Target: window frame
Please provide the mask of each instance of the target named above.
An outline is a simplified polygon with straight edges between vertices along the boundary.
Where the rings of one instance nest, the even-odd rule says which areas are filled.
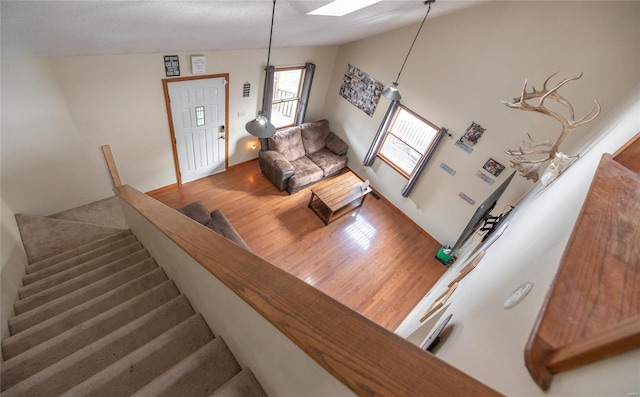
[[[389,128],[385,132],[384,138],[376,155],[377,157],[405,178],[410,179],[425,156],[430,152],[430,148],[432,147],[441,128],[439,127],[402,104],[398,103],[398,106],[393,115],[391,116],[392,120],[389,124]],[[399,140],[416,152],[420,153],[421,152],[392,132],[392,130],[402,110],[405,111],[413,116],[431,128],[435,130],[435,132],[429,143],[419,157],[410,173],[408,173],[390,159],[386,157],[382,153],[385,144],[390,135],[391,136]]]
[[[271,99],[271,113],[273,114],[274,110],[274,106],[282,103],[295,101],[295,106],[293,111],[291,124],[276,126],[276,129],[279,130],[295,126],[297,114],[299,110],[305,72],[305,65],[301,66],[281,67],[274,67],[274,79],[273,96]],[[290,71],[293,70],[301,70],[296,96],[291,98],[275,99],[278,90],[277,87],[277,72],[283,72]],[[272,121],[273,123],[273,116]]]

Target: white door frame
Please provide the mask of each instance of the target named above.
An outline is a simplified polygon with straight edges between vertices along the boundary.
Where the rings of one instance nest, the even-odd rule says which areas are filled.
[[[168,85],[170,83],[194,80],[201,80],[215,78],[225,78],[227,83],[225,86],[225,140],[224,148],[225,152],[225,169],[228,169],[228,147],[229,104],[229,73],[224,74],[202,75],[185,77],[171,78],[166,78],[162,80],[163,84],[163,88],[168,118],[175,170],[177,181],[177,185],[182,185],[182,181],[178,157],[174,127],[169,94]]]

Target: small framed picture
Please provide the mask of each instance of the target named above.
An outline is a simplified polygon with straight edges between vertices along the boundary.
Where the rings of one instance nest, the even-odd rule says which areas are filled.
[[[499,176],[499,174],[506,168],[502,165],[493,159],[491,158],[487,160],[487,161],[482,168],[491,174],[495,176]]]
[[[460,142],[461,142],[469,146],[475,145],[480,137],[482,136],[486,129],[477,123],[473,121],[467,129],[464,135],[460,138]]]
[[[164,61],[165,71],[166,77],[180,76],[179,57],[178,55],[168,55],[164,57]]]

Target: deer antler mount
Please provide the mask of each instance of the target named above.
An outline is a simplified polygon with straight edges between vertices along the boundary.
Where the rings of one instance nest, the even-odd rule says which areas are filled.
[[[532,86],[531,91],[527,91],[528,83],[526,79],[520,96],[510,101],[500,101],[505,105],[511,108],[540,113],[553,118],[561,123],[562,131],[556,142],[552,144],[549,140],[542,142],[535,142],[529,133],[527,139],[516,149],[507,149],[506,153],[512,156],[511,166],[527,179],[531,179],[535,184],[539,179],[539,169],[544,163],[557,157],[558,153],[558,147],[572,130],[592,121],[600,114],[601,108],[598,102],[594,100],[595,106],[587,114],[576,120],[573,106],[563,97],[557,91],[570,81],[578,80],[582,77],[582,73],[578,76],[564,79],[552,88],[547,88],[548,82],[558,73],[556,72],[546,79],[541,90],[537,90]],[[554,101],[564,107],[568,113],[567,117],[544,106],[547,100]],[[538,158],[529,158],[524,156],[534,156]]]

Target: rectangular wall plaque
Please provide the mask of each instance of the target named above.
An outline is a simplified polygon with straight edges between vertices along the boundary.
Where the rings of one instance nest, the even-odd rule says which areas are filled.
[[[245,82],[243,86],[243,97],[249,97],[250,95],[250,84],[249,82]]]
[[[468,153],[472,153],[473,149],[473,148],[465,144],[459,140],[455,142],[455,146],[456,146]]]
[[[494,179],[491,178],[486,175],[480,171],[478,171],[476,172],[476,176],[477,176],[485,182],[491,185],[494,183]]]
[[[206,57],[203,55],[191,55],[191,60],[192,74],[196,75],[201,74],[205,74],[206,72]]]
[[[456,173],[456,171],[444,163],[442,163],[440,164],[440,168],[441,168],[451,175],[454,176]]]
[[[164,61],[166,77],[169,77],[180,76],[179,59],[178,55],[171,55],[167,56],[164,56]]]
[[[462,198],[464,200],[471,205],[473,205],[475,204],[475,200],[472,199],[468,196],[462,192],[460,192],[458,196]]]

